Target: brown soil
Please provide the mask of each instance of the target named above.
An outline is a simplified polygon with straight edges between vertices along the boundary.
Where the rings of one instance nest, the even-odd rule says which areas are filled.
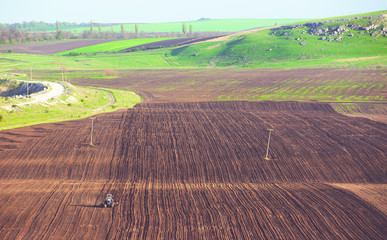
[[[360,197],[368,202],[372,203],[375,206],[385,214],[387,214],[387,184],[346,184],[340,183],[342,184],[335,183],[337,184],[331,184],[332,186],[337,187],[348,190],[354,193]]]
[[[359,61],[364,60],[375,59],[380,58],[380,56],[376,56],[374,57],[365,57],[353,58],[345,59],[341,59],[335,60],[338,62],[346,62]]]
[[[297,96],[308,88],[317,88],[321,86],[330,86],[330,91],[321,89],[317,91],[320,93],[325,93],[332,96],[325,99],[327,101],[332,101],[341,96],[347,98],[351,96],[380,96],[387,100],[387,91],[386,86],[382,87],[362,87],[364,83],[371,82],[374,84],[384,84],[386,81],[385,70],[378,70],[356,69],[347,70],[341,69],[295,69],[291,70],[275,69],[192,69],[173,70],[169,69],[167,70],[128,70],[119,72],[119,78],[109,80],[105,79],[73,79],[73,84],[99,86],[134,90],[138,92],[150,92],[153,96],[152,102],[179,102],[212,101],[216,100],[220,97],[234,99],[253,99],[265,94],[277,94],[280,96],[279,90],[283,89],[287,91],[292,92]],[[340,81],[351,82],[351,86],[347,86],[340,92],[332,86],[335,84],[340,84]],[[267,89],[262,92],[256,91],[257,87]],[[286,100],[291,100],[291,96]]]
[[[0,45],[0,52],[8,52],[8,50],[12,50],[12,52],[17,53],[41,54],[52,54],[66,51],[91,45],[113,41],[115,40],[65,40],[61,41],[56,41],[36,42],[28,43],[14,44]]]
[[[113,80],[99,79],[77,79],[73,80],[75,84],[100,87],[117,88],[137,91],[146,101],[157,102],[183,102],[206,101],[215,101],[220,97],[238,100],[251,99],[257,99],[263,94],[278,93],[279,98],[281,88],[290,93],[294,93],[297,100],[297,95],[309,88],[317,88],[321,86],[331,86],[325,101],[335,101],[337,97],[347,98],[353,96],[378,96],[387,99],[387,86],[379,87],[371,86],[375,84],[386,84],[385,70],[377,70],[355,69],[348,70],[338,69],[298,69],[292,70],[274,69],[211,69],[189,70],[134,70],[120,71],[120,77]],[[387,123],[387,105],[384,101],[379,103],[332,103],[332,107],[339,113],[357,117],[365,117],[375,121]],[[351,82],[348,86],[339,90],[334,87],[335,83],[340,85],[340,81]],[[372,84],[364,88],[363,83],[371,82]],[[292,94],[288,94],[287,100],[292,100]],[[262,93],[255,90],[259,89],[266,89]],[[310,100],[308,96],[304,96],[306,101]],[[319,93],[327,90],[319,89]]]
[[[383,123],[387,124],[387,104],[385,103],[331,103],[331,105],[337,112],[353,117],[363,117],[368,118],[375,121],[383,122]]]
[[[332,187],[323,183],[386,183],[385,166],[387,147],[387,125],[362,118],[352,118],[336,113],[329,104],[285,102],[209,102],[205,103],[145,103],[128,110],[98,115],[94,119],[94,147],[89,146],[90,119],[27,127],[0,132],[0,212],[0,236],[5,239],[190,239],[385,239],[387,235],[385,228],[387,217],[384,213],[350,192]],[[121,204],[115,209],[98,208],[106,193],[112,193]],[[268,132],[266,128],[274,128],[268,161],[264,159]]]

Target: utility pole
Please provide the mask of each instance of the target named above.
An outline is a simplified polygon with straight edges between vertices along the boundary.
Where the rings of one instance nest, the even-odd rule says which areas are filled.
[[[269,160],[268,156],[270,141],[271,135],[271,131],[273,131],[273,129],[266,129],[269,130],[269,134],[267,148],[265,159],[265,160]]]
[[[93,120],[94,120],[92,117],[91,121],[92,119],[91,126],[90,140],[90,144],[88,145],[93,146],[94,146],[92,142],[93,127]]]
[[[27,81],[27,99],[29,96],[29,84]],[[32,65],[30,68],[30,79],[32,82]]]
[[[62,67],[61,71],[62,69],[62,82],[64,85],[64,71]]]

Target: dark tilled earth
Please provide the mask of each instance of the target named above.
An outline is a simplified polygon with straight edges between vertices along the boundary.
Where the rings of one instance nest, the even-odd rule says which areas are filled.
[[[199,102],[195,103],[139,103],[135,108],[97,115],[94,120],[93,141],[95,147],[89,146],[90,119],[32,126],[0,132],[0,203],[0,239],[7,239],[374,239],[387,239],[385,226],[387,216],[368,202],[361,199],[351,192],[333,187],[326,183],[364,183],[383,184],[387,182],[385,171],[387,125],[362,118],[352,118],[336,113],[329,104],[319,103],[277,102]],[[120,203],[115,209],[105,209],[100,207],[106,193],[112,193]],[[269,153],[270,161],[264,159],[269,127],[274,129]]]
[[[6,53],[10,50],[15,53],[43,54],[53,54],[66,51],[91,45],[113,41],[115,40],[65,40],[61,41],[56,41],[36,42],[28,43],[14,44],[0,45],[0,52]]]

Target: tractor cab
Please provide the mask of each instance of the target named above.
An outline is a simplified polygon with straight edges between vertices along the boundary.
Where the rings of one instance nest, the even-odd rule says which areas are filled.
[[[103,204],[104,206],[104,208],[111,207],[113,208],[118,205],[118,202],[115,202],[112,194],[107,194],[105,200]]]

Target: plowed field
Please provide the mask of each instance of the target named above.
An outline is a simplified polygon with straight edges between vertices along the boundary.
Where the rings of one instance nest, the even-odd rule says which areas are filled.
[[[8,50],[12,50],[12,52],[17,53],[41,54],[52,54],[66,51],[87,46],[97,44],[114,41],[112,40],[104,40],[98,39],[100,40],[67,40],[57,41],[35,42],[28,43],[12,44],[0,45],[0,52],[8,52]]]
[[[28,127],[0,132],[0,202],[0,235],[2,239],[236,239],[386,239],[386,215],[375,207],[348,191],[335,188],[325,183],[387,183],[385,169],[387,146],[387,125],[362,118],[353,118],[338,114],[328,104],[287,102],[211,102],[207,103],[179,103],[139,104],[133,109],[95,116],[94,124],[93,147],[89,146],[90,119]],[[115,209],[104,209],[99,207],[106,193],[112,193],[121,204]],[[274,128],[268,161],[264,159],[268,132],[266,128]]]

